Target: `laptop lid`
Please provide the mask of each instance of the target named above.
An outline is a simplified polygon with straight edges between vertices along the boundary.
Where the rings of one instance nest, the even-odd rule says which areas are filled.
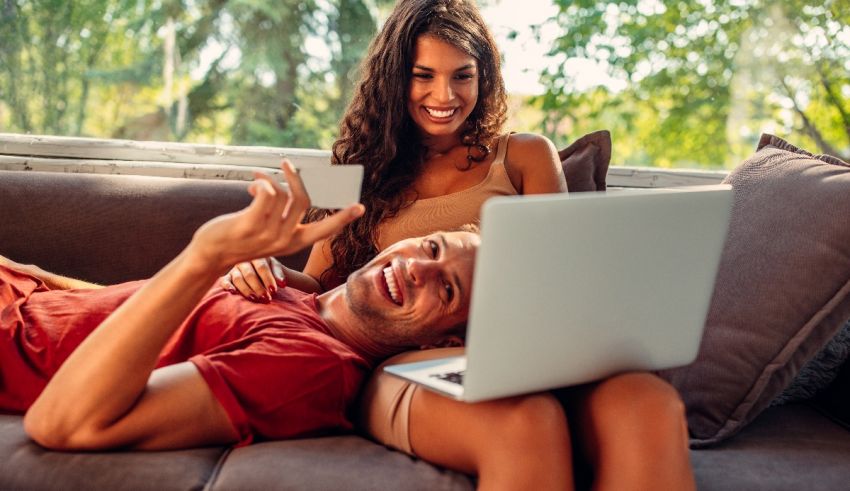
[[[690,363],[696,356],[728,227],[732,198],[730,186],[720,185],[670,189],[491,198],[482,209],[482,242],[476,261],[467,338],[467,361],[463,399],[472,401],[536,391],[595,380],[620,371],[658,369]]]

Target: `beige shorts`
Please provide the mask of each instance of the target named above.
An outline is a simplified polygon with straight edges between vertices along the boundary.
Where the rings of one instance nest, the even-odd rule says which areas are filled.
[[[369,435],[382,444],[402,451],[410,455],[414,455],[410,442],[409,431],[409,418],[411,402],[414,394],[419,389],[416,384],[412,384],[392,375],[386,374],[383,370],[383,365],[425,360],[449,356],[456,356],[463,353],[463,348],[439,348],[402,353],[387,360],[374,371],[362,393],[360,405],[360,425]]]

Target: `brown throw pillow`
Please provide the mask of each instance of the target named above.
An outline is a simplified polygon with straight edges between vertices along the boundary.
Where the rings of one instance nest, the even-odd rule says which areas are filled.
[[[610,132],[606,130],[601,130],[583,136],[564,149],[559,151],[561,161],[569,192],[602,191],[606,189],[606,178],[611,156],[611,139]]]
[[[757,416],[790,383],[802,366],[833,338],[850,315],[850,165],[834,157],[810,154],[772,135],[763,135],[755,155],[740,165],[723,181],[733,186],[735,196],[728,238],[723,253],[703,339],[696,361],[688,366],[661,372],[680,392],[686,405],[692,446],[704,446],[718,442],[733,435]]]

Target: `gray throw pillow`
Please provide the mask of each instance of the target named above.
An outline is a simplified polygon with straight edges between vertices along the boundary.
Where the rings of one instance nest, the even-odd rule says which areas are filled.
[[[833,157],[809,154],[772,135],[763,135],[756,153],[731,173],[724,182],[733,185],[734,201],[729,232],[722,256],[702,343],[696,360],[691,365],[661,372],[680,392],[686,406],[692,446],[708,446],[733,435],[751,421],[787,387],[801,368],[833,338],[850,315],[850,165]]]
[[[602,191],[606,190],[606,179],[611,157],[611,150],[612,146],[610,132],[606,130],[600,130],[585,135],[575,141],[567,147],[559,151],[559,157],[561,161],[569,192]]]

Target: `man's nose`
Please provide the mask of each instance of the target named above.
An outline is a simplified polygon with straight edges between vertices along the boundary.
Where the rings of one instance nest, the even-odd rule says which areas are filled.
[[[420,285],[427,281],[435,276],[439,269],[439,265],[438,261],[431,259],[409,258],[408,257],[406,266],[411,281],[416,285]]]

